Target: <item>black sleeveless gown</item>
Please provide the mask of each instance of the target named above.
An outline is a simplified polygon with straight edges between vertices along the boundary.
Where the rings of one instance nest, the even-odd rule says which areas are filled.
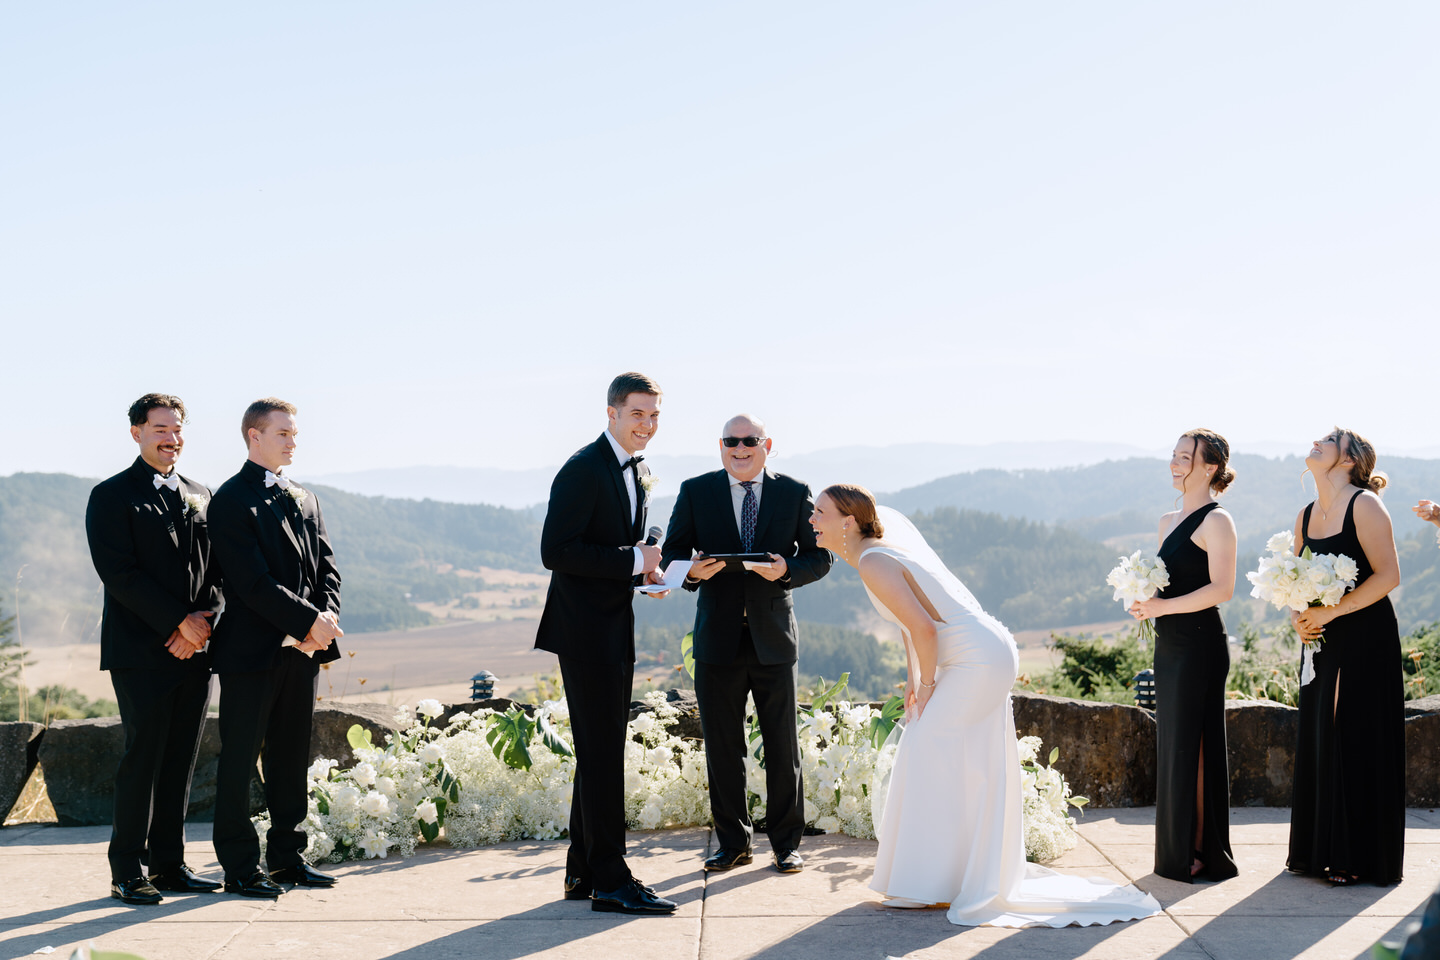
[[[1402,879],[1405,807],[1404,702],[1398,623],[1389,597],[1326,624],[1321,650],[1312,657],[1316,677],[1301,689],[1299,742],[1295,763],[1288,869],[1317,876],[1330,870],[1354,875],[1383,886]],[[1374,572],[1359,541],[1353,516],[1356,494],[1348,504],[1341,533],[1325,538],[1308,537],[1313,502],[1304,509],[1301,542],[1315,553],[1345,554],[1357,562],[1357,587]]]
[[[1190,868],[1194,854],[1197,780],[1202,742],[1204,749],[1204,820],[1200,858],[1205,865],[1198,877],[1218,881],[1238,875],[1229,840],[1229,782],[1225,722],[1225,684],[1230,666],[1225,627],[1217,606],[1198,611],[1157,617],[1155,659],[1157,761],[1155,874],[1174,880],[1193,883]],[[1165,539],[1158,553],[1169,573],[1170,583],[1158,596],[1166,599],[1187,595],[1210,584],[1208,554],[1190,539],[1203,520],[1218,504],[1211,503],[1191,513]]]

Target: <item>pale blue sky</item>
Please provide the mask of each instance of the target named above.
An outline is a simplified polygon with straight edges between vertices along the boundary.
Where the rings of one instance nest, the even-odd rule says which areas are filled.
[[[302,406],[299,474],[418,464],[533,467],[558,462],[602,427],[604,384],[624,368],[649,372],[668,392],[655,452],[705,455],[729,413],[753,409],[794,452],[864,444],[1097,438],[1163,450],[1180,430],[1204,422],[1238,441],[1309,441],[1338,419],[1390,450],[1434,447],[1440,148],[1435,4],[1200,3],[617,4],[6,4],[0,16],[0,300],[5,360],[0,399],[10,416],[0,469],[110,474],[132,456],[122,412],[144,390],[175,391],[192,407],[184,470],[217,483],[243,458],[237,419],[248,400],[273,392]]]

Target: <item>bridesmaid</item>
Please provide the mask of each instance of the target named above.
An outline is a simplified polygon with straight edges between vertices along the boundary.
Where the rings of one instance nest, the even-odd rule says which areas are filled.
[[[1236,573],[1237,536],[1232,517],[1214,499],[1234,481],[1235,471],[1228,467],[1229,445],[1223,437],[1209,429],[1194,429],[1180,436],[1169,463],[1173,486],[1181,493],[1179,508],[1159,519],[1159,555],[1169,571],[1170,584],[1153,599],[1133,604],[1129,611],[1137,620],[1155,618],[1156,640],[1155,658],[1157,763],[1155,874],[1174,880],[1192,882],[1194,877],[1220,881],[1238,875],[1229,841],[1229,783],[1225,720],[1225,685],[1229,667],[1228,639],[1218,606],[1233,596]]]
[[[1363,879],[1384,886],[1402,879],[1405,783],[1402,680],[1397,619],[1388,595],[1401,581],[1391,519],[1378,494],[1388,484],[1384,474],[1376,471],[1374,446],[1353,432],[1336,428],[1312,447],[1305,461],[1316,482],[1316,499],[1296,517],[1295,550],[1348,555],[1360,568],[1355,587],[1334,606],[1311,608],[1291,616],[1301,640],[1323,639],[1323,647],[1313,655],[1314,679],[1301,688],[1299,745],[1296,755],[1288,869],[1325,877],[1334,885],[1348,885]]]

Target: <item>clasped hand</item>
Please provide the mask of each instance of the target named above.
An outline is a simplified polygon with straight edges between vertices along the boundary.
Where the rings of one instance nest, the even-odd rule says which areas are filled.
[[[1294,626],[1302,641],[1310,643],[1324,634],[1324,625],[1335,617],[1334,607],[1308,607],[1305,611],[1292,611],[1291,618]]]
[[[297,649],[303,652],[314,652],[330,648],[336,638],[344,636],[344,631],[338,626],[338,617],[330,611],[322,611],[317,617],[310,630],[303,641],[297,645]]]
[[[1412,509],[1420,520],[1440,524],[1440,505],[1430,500],[1422,499]]]
[[[211,633],[211,626],[207,619],[214,616],[213,611],[197,611],[187,615],[167,639],[165,646],[168,651],[178,659],[188,659],[205,648]]]

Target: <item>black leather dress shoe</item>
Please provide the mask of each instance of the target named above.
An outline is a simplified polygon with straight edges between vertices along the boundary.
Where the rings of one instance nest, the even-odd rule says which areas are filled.
[[[593,890],[593,883],[588,879],[567,875],[564,879],[564,900],[590,900]],[[659,896],[653,888],[632,877],[632,881],[642,889],[653,896]]]
[[[152,873],[149,878],[151,885],[158,890],[187,893],[215,892],[221,888],[221,883],[200,877],[187,865],[182,863],[178,867]]]
[[[272,881],[279,884],[286,884],[310,887],[330,887],[336,884],[338,878],[315,871],[309,864],[303,862],[297,865],[283,867],[272,870],[269,875]]]
[[[243,896],[261,898],[278,898],[285,890],[273,881],[265,872],[257,870],[253,875],[244,880],[233,880],[227,877],[223,885],[225,893],[237,893]]]
[[[796,850],[776,850],[773,854],[775,869],[781,873],[799,873],[803,868],[803,860]]]
[[[636,881],[632,879],[615,891],[594,891],[591,896],[592,911],[601,912],[616,912],[643,915],[664,915],[673,913],[678,907],[678,903],[659,897]]]
[[[111,890],[111,896],[125,903],[135,905],[150,905],[159,904],[163,899],[161,894],[144,876],[122,881],[112,881]]]
[[[725,871],[737,866],[750,864],[753,858],[751,852],[747,850],[736,850],[723,847],[704,861],[703,870],[707,872],[720,871]]]

